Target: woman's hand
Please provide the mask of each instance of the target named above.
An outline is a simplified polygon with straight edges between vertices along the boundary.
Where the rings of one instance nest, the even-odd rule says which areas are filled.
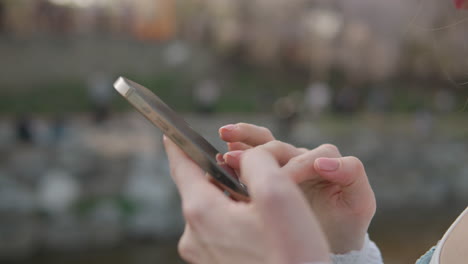
[[[335,146],[328,144],[322,145],[312,150],[301,149],[282,142],[276,141],[268,129],[249,124],[239,123],[239,124],[222,127],[219,132],[222,139],[227,142],[230,151],[223,156],[227,164],[235,169],[239,169],[239,161],[244,155],[244,151],[256,146],[262,145],[277,157],[281,167],[302,189],[309,203],[320,222],[331,247],[331,251],[336,254],[340,254],[359,249],[363,246],[368,227],[376,209],[376,203],[374,194],[368,180],[363,164],[356,157],[343,157]]]
[[[186,261],[196,264],[223,263],[231,264],[248,263],[276,263],[280,264],[321,263],[329,263],[329,252],[326,240],[314,215],[307,203],[300,190],[292,180],[290,175],[285,175],[288,171],[281,168],[276,154],[270,152],[268,148],[261,146],[245,152],[239,163],[239,169],[248,186],[251,199],[249,203],[237,202],[230,199],[212,183],[202,170],[173,143],[165,137],[164,142],[170,163],[171,173],[182,198],[183,213],[186,220],[185,230],[179,242],[179,252]]]

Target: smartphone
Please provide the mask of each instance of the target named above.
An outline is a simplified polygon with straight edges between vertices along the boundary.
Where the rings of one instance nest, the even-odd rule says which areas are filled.
[[[166,104],[157,96],[147,88],[137,83],[120,76],[114,84],[115,89],[134,107],[154,125],[162,130],[162,132],[176,144],[194,161],[213,178],[215,184],[229,194],[233,199],[245,201],[249,201],[249,196],[247,188],[239,179],[236,174],[230,167],[223,163],[218,161],[217,156],[221,153],[198,133],[193,130],[187,122]]]

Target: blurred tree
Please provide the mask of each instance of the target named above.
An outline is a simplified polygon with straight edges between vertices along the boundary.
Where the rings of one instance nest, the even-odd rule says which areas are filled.
[[[468,1],[464,0],[455,0],[455,4],[458,9],[468,9]]]

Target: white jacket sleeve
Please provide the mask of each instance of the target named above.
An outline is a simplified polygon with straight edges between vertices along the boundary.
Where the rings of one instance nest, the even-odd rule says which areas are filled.
[[[333,264],[383,264],[383,260],[380,251],[374,242],[370,240],[368,235],[366,235],[364,245],[362,249],[358,251],[352,251],[345,254],[332,254],[331,259]]]

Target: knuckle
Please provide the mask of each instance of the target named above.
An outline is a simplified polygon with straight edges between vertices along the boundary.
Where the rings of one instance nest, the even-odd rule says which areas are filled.
[[[242,130],[247,128],[252,125],[250,125],[250,124],[242,122],[236,124],[238,128],[240,128]]]
[[[309,151],[307,148],[298,148],[298,151],[302,153],[300,154],[303,154]]]
[[[288,161],[288,167],[290,168],[294,168],[295,171],[298,171],[310,173],[314,173],[314,160],[316,159],[311,159],[311,157],[304,155],[300,155],[295,157],[294,157]]]
[[[265,155],[265,153],[270,154],[271,154],[269,150],[263,145],[258,147],[257,147],[246,150],[241,156],[240,159],[240,164],[251,164],[251,161],[256,159],[259,155]],[[247,166],[249,165],[245,165],[243,166]]]
[[[191,244],[191,239],[189,236],[185,235],[179,240],[179,242],[177,247],[179,255],[185,260],[188,261],[193,261],[195,258],[196,250],[192,242]]]
[[[349,156],[348,159],[351,165],[351,166],[355,171],[360,172],[365,172],[365,169],[363,164],[361,160],[354,156]]]
[[[278,183],[271,183],[271,181],[267,188],[263,188],[257,191],[256,195],[259,202],[260,202],[265,206],[269,208],[274,208],[288,200],[288,193],[286,188],[282,184]],[[280,176],[279,174],[278,177]]]
[[[287,151],[291,151],[291,150],[296,148],[292,146],[293,145],[277,140],[272,140],[274,141],[270,141],[272,147],[276,150]]]
[[[258,148],[252,148],[247,150],[240,156],[240,160],[239,162],[241,170],[248,165],[245,164],[250,164],[249,161],[253,158],[251,157],[255,157],[259,150]]]
[[[288,161],[288,164],[291,166],[297,166],[301,165],[305,163],[311,163],[309,164],[313,165],[313,162],[308,162],[309,160],[307,156],[303,156],[302,155],[294,157]]]
[[[256,149],[261,150],[262,150],[272,154],[278,153],[280,152],[284,149],[285,143],[282,142],[277,140],[272,140],[274,141],[270,141],[262,145],[261,145]]]
[[[266,136],[271,137],[273,137],[272,133],[269,129],[265,127],[259,126],[258,128],[260,132]]]
[[[264,145],[265,147],[273,149],[276,149],[280,147],[284,144],[283,142],[276,140],[272,140],[274,141],[270,141]]]
[[[241,156],[240,157],[240,162],[243,163],[248,160],[250,159],[250,157],[255,155],[255,152],[257,152],[259,148],[258,146],[257,148],[253,148],[245,150]]]
[[[332,144],[326,143],[327,144],[323,144],[319,146],[319,148],[324,149],[329,153],[333,155],[340,155],[340,153],[338,147]]]

